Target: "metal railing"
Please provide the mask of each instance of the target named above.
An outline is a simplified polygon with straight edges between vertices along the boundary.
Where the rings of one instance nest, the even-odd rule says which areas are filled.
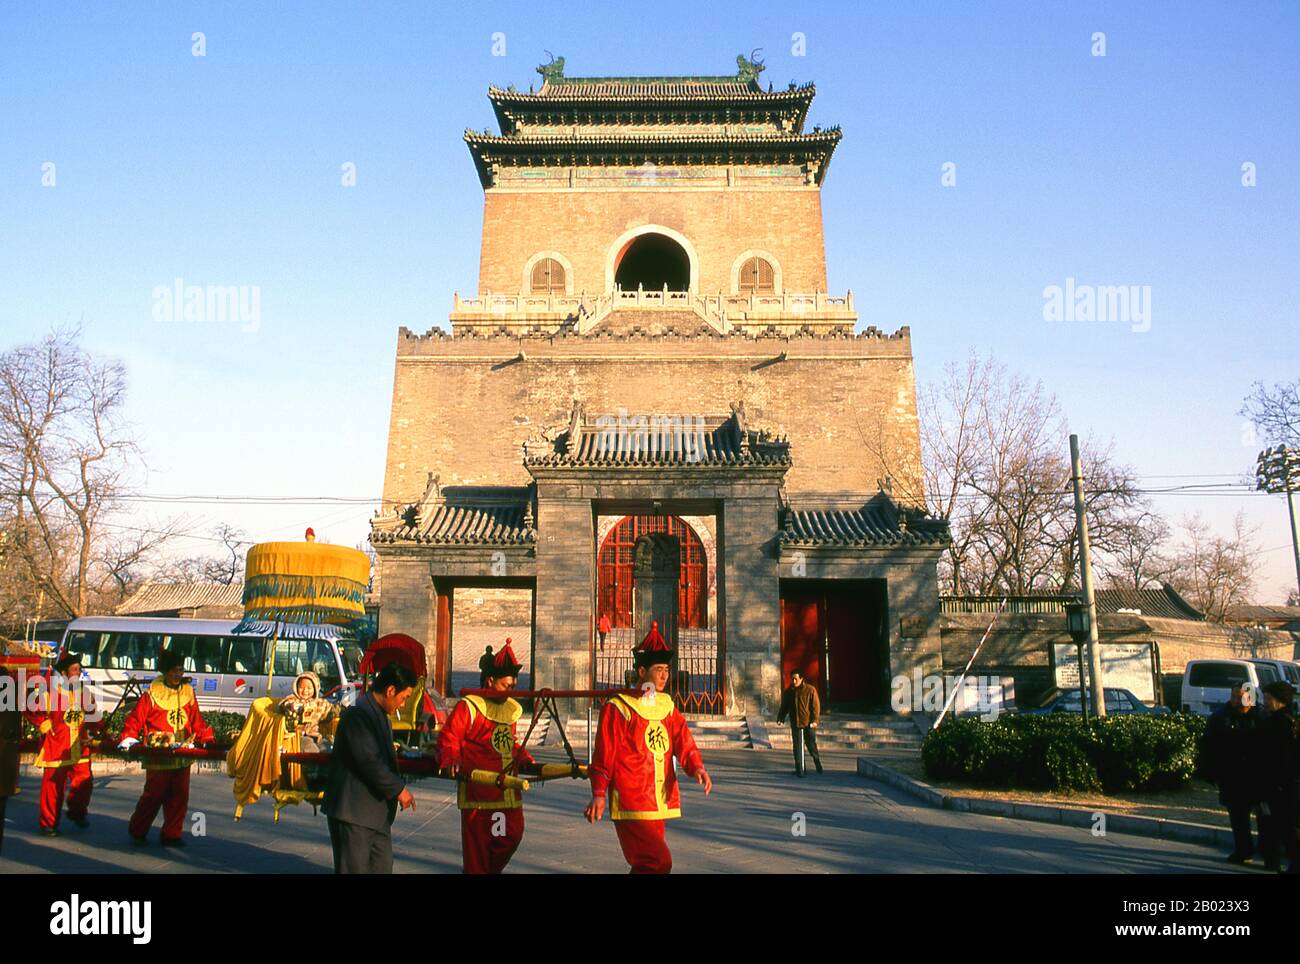
[[[685,713],[718,714],[724,712],[724,695],[721,683],[722,661],[720,657],[717,630],[678,628],[677,633],[677,656],[671,669],[667,689],[679,710]],[[633,628],[614,628],[607,634],[603,650],[597,637],[593,658],[593,689],[636,687],[636,674],[633,649],[639,641]]]
[[[1000,611],[1010,614],[1043,614],[1064,613],[1065,602],[1075,600],[1075,596],[1041,595],[1003,596],[949,595],[940,597],[940,612],[946,614],[971,613],[994,613]]]

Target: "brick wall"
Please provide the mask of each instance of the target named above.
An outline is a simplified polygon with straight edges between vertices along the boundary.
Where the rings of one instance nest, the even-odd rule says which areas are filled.
[[[588,414],[639,413],[726,414],[732,401],[744,401],[749,424],[789,435],[794,465],[786,479],[789,494],[832,492],[864,496],[875,492],[877,480],[889,474],[901,481],[895,495],[914,490],[919,443],[910,337],[779,338],[721,337],[704,338],[571,336],[548,338],[456,338],[438,333],[422,338],[403,331],[399,336],[384,493],[387,499],[411,502],[422,496],[429,471],[439,475],[443,486],[466,484],[528,484],[529,477],[522,465],[522,442],[565,429],[575,399],[581,399]]]
[[[780,263],[786,291],[808,293],[827,290],[820,189],[811,187],[780,190],[723,190],[715,191],[658,189],[638,191],[486,191],[479,282],[479,291],[519,292],[529,257],[543,251],[555,251],[567,258],[573,268],[572,291],[606,292],[606,266],[616,240],[627,231],[650,223],[669,228],[687,237],[697,254],[700,293],[730,292],[732,264],[745,250],[767,250]]]

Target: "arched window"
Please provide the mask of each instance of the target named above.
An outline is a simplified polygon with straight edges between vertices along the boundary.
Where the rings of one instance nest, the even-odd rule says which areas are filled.
[[[738,289],[741,294],[775,294],[774,270],[770,262],[763,258],[755,256],[747,259],[741,264],[738,280]]]
[[[539,260],[532,268],[530,288],[532,294],[565,294],[565,274],[563,266],[554,258],[546,257]]]

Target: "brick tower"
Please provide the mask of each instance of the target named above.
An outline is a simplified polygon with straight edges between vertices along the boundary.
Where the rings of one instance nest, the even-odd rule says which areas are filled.
[[[534,686],[620,685],[629,643],[653,617],[668,625],[681,653],[674,693],[688,711],[741,713],[771,706],[786,669],[803,665],[831,702],[876,707],[886,701],[890,676],[938,663],[936,560],[947,531],[924,514],[910,336],[857,329],[851,294],[828,295],[820,192],[841,131],[805,127],[815,87],[762,88],[761,65],[741,57],[732,76],[565,78],[562,59],[543,66],[540,90],[489,89],[500,132],[464,135],[485,192],[478,293],[454,298],[449,329],[399,333],[384,496],[390,509],[375,517],[372,536],[382,570],[381,626],[426,640],[439,687],[449,689],[456,587],[524,588],[531,592]],[[610,651],[597,651],[593,630],[604,612],[617,632]]]

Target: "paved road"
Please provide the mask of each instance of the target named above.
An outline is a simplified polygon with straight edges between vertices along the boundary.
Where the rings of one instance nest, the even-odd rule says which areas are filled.
[[[824,754],[829,772],[800,780],[788,771],[785,753],[733,749],[706,754],[716,789],[708,799],[695,784],[684,788],[684,819],[670,822],[669,837],[677,871],[706,873],[989,872],[1185,873],[1228,870],[1217,851],[1200,846],[1120,834],[1095,839],[1088,830],[931,809],[888,787],[861,779],[853,772],[855,753]],[[48,840],[35,831],[36,780],[24,776],[22,794],[10,801],[0,872],[328,872],[330,857],[325,820],[306,807],[286,808],[278,825],[272,822],[269,800],[248,808],[241,823],[232,822],[231,782],[222,772],[194,772],[191,807],[206,814],[206,837],[191,838],[184,851],[133,847],[124,829],[143,782],[138,773],[97,778],[90,827],[83,831],[65,823],[63,836]],[[509,870],[516,872],[622,872],[626,870],[610,825],[586,826],[579,814],[587,799],[585,783],[557,781],[528,794],[527,835]],[[426,780],[413,784],[419,809],[399,816],[395,836],[398,872],[456,872],[460,869],[458,816],[450,783]],[[806,816],[806,836],[794,836],[795,813]]]

